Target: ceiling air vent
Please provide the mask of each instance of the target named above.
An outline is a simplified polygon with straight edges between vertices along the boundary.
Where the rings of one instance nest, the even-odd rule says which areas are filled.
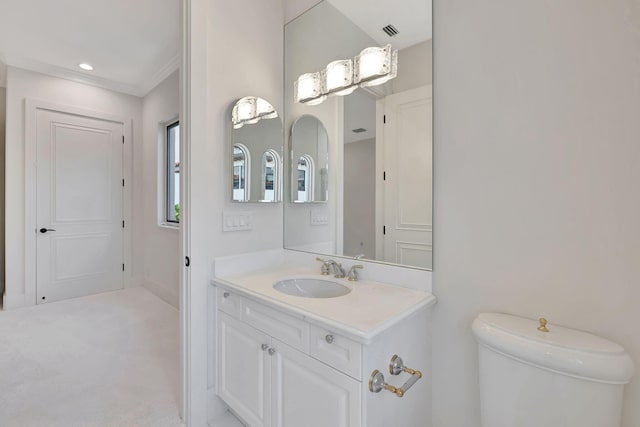
[[[390,37],[394,37],[400,32],[392,25],[390,24],[386,26],[381,29]]]
[[[366,131],[366,129],[362,128],[356,128],[358,129],[353,129],[352,132],[357,133],[361,133]]]

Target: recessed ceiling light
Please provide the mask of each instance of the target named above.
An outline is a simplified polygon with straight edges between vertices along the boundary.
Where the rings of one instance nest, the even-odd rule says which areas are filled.
[[[82,69],[87,71],[91,71],[95,68],[93,66],[87,63],[80,63],[78,66]]]

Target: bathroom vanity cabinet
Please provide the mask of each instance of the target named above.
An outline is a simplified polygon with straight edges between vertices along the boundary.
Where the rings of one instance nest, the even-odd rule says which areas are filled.
[[[250,427],[286,427],[293,426],[316,427],[348,427],[429,426],[431,421],[430,370],[430,346],[429,303],[423,302],[395,319],[386,319],[387,327],[368,334],[335,322],[329,317],[325,318],[267,299],[222,282],[216,282],[217,347],[217,394]],[[389,373],[389,363],[394,354],[400,355],[408,365],[423,372],[423,377],[401,398],[386,390],[376,393],[369,391],[369,379],[375,368],[384,373],[386,382],[399,388],[411,375],[404,373],[394,376]],[[354,305],[353,316],[366,315],[366,311]]]

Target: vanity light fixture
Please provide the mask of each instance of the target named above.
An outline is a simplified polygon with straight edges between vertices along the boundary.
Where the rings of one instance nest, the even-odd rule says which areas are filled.
[[[294,83],[294,95],[296,102],[304,103],[310,105],[317,105],[324,101],[327,97],[323,90],[323,86],[321,77],[321,73],[315,72],[317,73],[307,73],[300,75]]]
[[[390,44],[383,47],[369,47],[364,49],[353,59],[339,60],[329,63],[321,73],[308,73],[300,75],[294,83],[294,98],[296,102],[311,105],[316,105],[321,103],[330,95],[344,96],[350,94],[359,87],[364,87],[380,85],[396,77],[397,71],[398,52]]]
[[[77,65],[82,69],[86,71],[93,71],[94,69],[95,68],[91,65],[87,63],[81,63]]]
[[[354,82],[363,87],[379,85],[391,80],[397,76],[397,50],[393,50],[390,44],[384,47],[370,47],[365,49],[355,58],[354,67]]]
[[[254,97],[245,97],[236,102],[232,110],[232,121],[234,130],[242,127],[246,124],[254,124],[258,122],[262,119],[269,119],[279,117],[273,106],[263,99]]]
[[[339,60],[329,63],[322,73],[322,79],[325,85],[326,93],[341,96],[347,95],[353,92],[358,87],[353,84],[353,62],[350,58],[346,60]]]

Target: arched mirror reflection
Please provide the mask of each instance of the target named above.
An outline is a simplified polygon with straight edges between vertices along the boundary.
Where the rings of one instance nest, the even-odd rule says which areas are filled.
[[[267,101],[261,98],[249,96],[239,100],[232,106],[231,119],[232,128],[231,135],[232,158],[231,162],[232,176],[232,194],[231,201],[236,202],[263,202],[272,203],[281,201],[282,187],[282,159],[283,153],[282,122],[275,108]]]
[[[309,115],[303,115],[295,121],[292,127],[291,137],[292,181],[292,202],[299,203],[326,202],[329,196],[328,185],[329,153],[329,142],[327,132],[322,122],[316,117]]]

